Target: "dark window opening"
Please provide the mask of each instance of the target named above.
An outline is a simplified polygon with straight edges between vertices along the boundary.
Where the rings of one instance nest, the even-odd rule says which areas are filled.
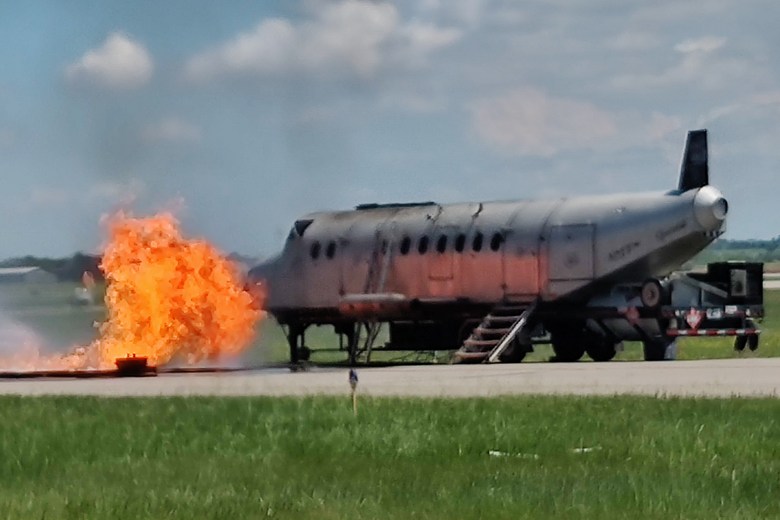
[[[445,235],[440,235],[437,241],[436,248],[436,249],[438,253],[443,253],[446,251],[447,243],[447,236]]]
[[[330,241],[327,246],[326,251],[326,255],[328,259],[332,259],[334,257],[336,249],[336,244],[334,241]]]
[[[461,233],[461,234],[457,235],[455,242],[455,250],[460,253],[464,250],[465,246],[466,238],[465,234]]]
[[[482,233],[478,232],[477,232],[474,237],[473,239],[472,246],[473,251],[477,252],[481,251],[483,242],[483,237]]]
[[[429,240],[427,236],[424,236],[419,239],[418,246],[418,251],[420,254],[424,254],[427,252],[428,248]]]
[[[493,251],[497,251],[501,246],[504,240],[504,238],[502,234],[497,232],[495,233],[494,233],[491,239],[490,246],[491,250]]]
[[[404,255],[408,254],[409,251],[411,246],[411,241],[410,237],[406,236],[405,235],[401,242],[400,247],[400,252],[403,256]]]
[[[294,228],[295,232],[299,237],[303,236],[306,230],[312,223],[314,219],[303,219],[295,221],[293,228]]]
[[[311,246],[310,251],[311,258],[316,260],[319,256],[321,247],[320,243],[318,241],[314,241]]]

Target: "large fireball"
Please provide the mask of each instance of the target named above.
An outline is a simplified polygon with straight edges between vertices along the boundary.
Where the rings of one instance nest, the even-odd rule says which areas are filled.
[[[253,340],[256,321],[262,316],[262,295],[247,292],[235,267],[213,247],[204,241],[184,239],[178,230],[176,220],[170,213],[148,218],[133,218],[119,213],[109,220],[109,240],[100,265],[106,276],[107,290],[105,299],[108,314],[107,321],[100,326],[100,338],[87,349],[89,357],[96,358],[101,367],[112,367],[116,358],[134,354],[147,357],[150,365],[161,365],[176,357],[190,363],[238,353]]]

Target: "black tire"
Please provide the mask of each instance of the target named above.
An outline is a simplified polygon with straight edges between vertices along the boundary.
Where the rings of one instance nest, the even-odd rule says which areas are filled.
[[[309,361],[310,359],[311,353],[311,349],[305,346],[302,346],[298,348],[298,356],[297,356],[299,361]]]
[[[748,342],[748,337],[746,336],[735,336],[734,343],[734,350],[738,352],[743,352]]]
[[[653,339],[643,342],[644,361],[663,361],[665,358],[666,351],[668,344],[667,342],[661,339]]]
[[[552,348],[555,354],[554,360],[560,362],[575,362],[581,359],[585,352],[585,348],[583,339],[580,334],[576,334],[570,331],[560,331],[551,333]]]
[[[617,352],[614,344],[604,339],[601,343],[596,344],[586,347],[586,351],[589,357],[595,362],[606,362],[612,360],[615,356]]]
[[[516,337],[512,342],[512,344],[506,352],[499,357],[500,361],[504,363],[520,363],[525,357],[527,353],[527,347],[519,342]]]
[[[644,306],[650,308],[658,308],[663,302],[665,296],[663,287],[659,281],[655,279],[648,279],[643,284],[640,291],[640,298]]]
[[[747,336],[747,344],[748,348],[752,351],[756,351],[758,349],[759,345],[759,335],[757,334],[751,334]]]

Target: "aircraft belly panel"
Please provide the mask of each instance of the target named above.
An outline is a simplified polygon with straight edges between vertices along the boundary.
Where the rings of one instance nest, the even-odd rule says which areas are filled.
[[[548,244],[549,277],[550,281],[585,280],[591,280],[594,276],[594,263],[593,259],[594,245],[594,226],[590,224],[572,224],[555,226],[550,229]]]

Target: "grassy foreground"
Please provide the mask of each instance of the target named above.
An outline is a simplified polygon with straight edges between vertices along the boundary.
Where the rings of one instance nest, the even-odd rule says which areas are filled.
[[[596,398],[535,397],[461,400],[364,399],[356,419],[347,398],[218,398],[130,399],[0,397],[0,510],[5,518],[376,518],[750,518],[780,516],[780,460],[778,450],[780,402],[773,400],[695,400],[628,397]]]

